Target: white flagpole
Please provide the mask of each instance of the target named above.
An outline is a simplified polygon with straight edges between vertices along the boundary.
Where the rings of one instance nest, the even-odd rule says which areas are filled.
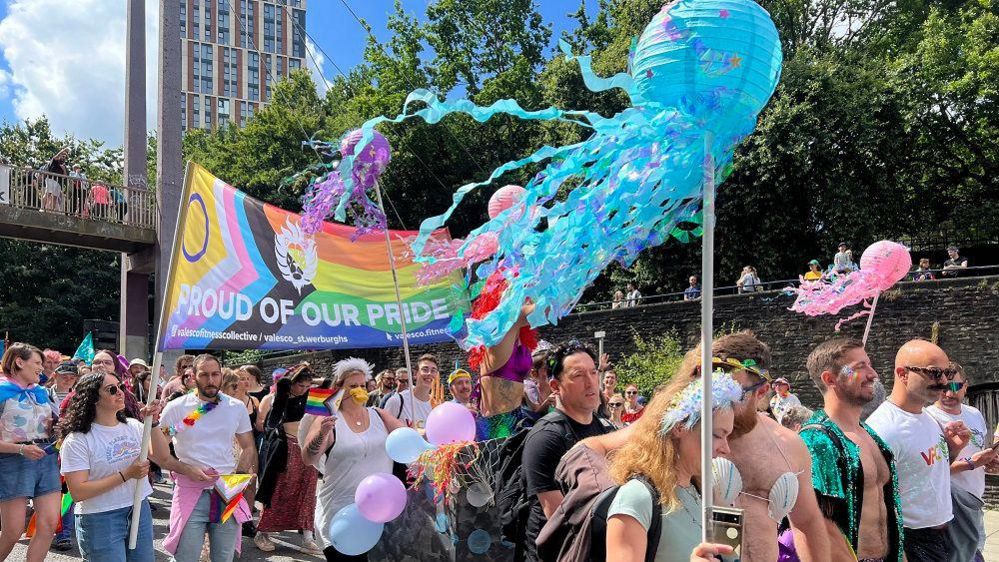
[[[701,438],[702,454],[701,463],[702,525],[702,542],[713,542],[711,529],[713,494],[713,466],[712,462],[713,442],[712,415],[713,410],[711,385],[712,373],[713,303],[713,291],[714,279],[713,256],[715,221],[715,163],[712,155],[713,133],[707,132],[704,139],[703,184],[703,205],[702,209],[703,223],[702,251],[701,334],[701,375],[703,384],[701,422]]]
[[[173,260],[179,250],[182,243],[180,235],[180,226],[186,219],[192,170],[189,162],[185,171],[184,187],[181,198],[177,221],[174,227],[174,233],[172,249],[166,271],[166,281],[160,305],[158,326],[154,343],[154,349],[152,371],[150,382],[150,390],[147,394],[145,405],[149,406],[155,399],[159,381],[159,374],[162,363],[162,353],[160,349],[160,342],[163,335],[168,313],[168,304],[170,293],[170,282],[173,269]],[[141,512],[140,507],[142,499],[142,487],[137,482],[133,498],[133,507],[130,524],[128,548],[131,550],[136,548],[138,528]],[[146,416],[143,422],[143,434],[140,451],[139,462],[147,461],[151,442],[152,426],[152,417]]]
[[[385,231],[386,245],[390,267],[392,275],[397,304],[399,311],[400,322],[402,334],[404,352],[409,384],[409,388],[414,400],[410,400],[410,416],[415,429],[416,422],[415,405],[415,397],[413,375],[408,338],[408,334],[404,311],[401,296],[394,256],[392,251],[391,240],[379,182],[375,181],[375,188],[378,205],[382,213],[386,218],[386,226]]]
[[[863,346],[866,347],[866,343],[871,329],[876,309],[880,295],[880,291],[874,298],[872,304],[868,317],[862,341]]]

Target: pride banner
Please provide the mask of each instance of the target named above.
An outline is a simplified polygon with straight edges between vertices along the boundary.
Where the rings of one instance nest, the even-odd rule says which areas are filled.
[[[194,163],[188,165],[178,229],[179,245],[175,248],[167,290],[167,317],[159,349],[341,349],[402,346],[400,312],[396,299],[384,233],[365,235],[352,242],[353,228],[329,223],[315,237],[304,236],[299,227],[299,216],[248,197]],[[459,274],[428,286],[417,286],[416,276],[419,266],[412,262],[407,241],[418,232],[390,231],[392,251],[395,258],[406,324],[411,344],[430,343],[451,339],[448,325],[456,312],[466,310],[468,305]]]

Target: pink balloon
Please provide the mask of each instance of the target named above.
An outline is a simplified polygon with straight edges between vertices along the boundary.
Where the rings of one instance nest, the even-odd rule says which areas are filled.
[[[434,408],[428,417],[425,426],[427,440],[434,445],[442,445],[472,441],[475,439],[476,426],[473,415],[465,406],[452,402],[445,402]]]
[[[876,274],[879,280],[878,285],[881,290],[886,290],[898,282],[905,278],[912,266],[911,256],[907,248],[900,244],[887,240],[883,240],[870,245],[863,253],[860,260],[861,270]]]
[[[488,203],[488,215],[490,219],[496,218],[499,214],[508,209],[518,202],[523,196],[526,191],[524,188],[516,185],[507,185],[496,191],[491,197]]]
[[[387,523],[400,515],[405,507],[407,500],[405,487],[401,481],[392,474],[384,473],[375,473],[363,479],[359,484],[355,492],[355,503],[359,511],[367,520],[377,523]]]

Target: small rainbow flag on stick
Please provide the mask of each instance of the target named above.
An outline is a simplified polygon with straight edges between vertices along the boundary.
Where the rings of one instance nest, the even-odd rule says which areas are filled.
[[[305,413],[317,416],[331,416],[339,407],[343,397],[342,390],[333,389],[313,388],[309,392],[306,404]]]

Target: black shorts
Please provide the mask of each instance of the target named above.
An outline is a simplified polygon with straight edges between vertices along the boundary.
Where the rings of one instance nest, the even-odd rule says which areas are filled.
[[[909,562],[948,562],[950,558],[951,542],[946,526],[940,528],[904,529],[904,551]]]

